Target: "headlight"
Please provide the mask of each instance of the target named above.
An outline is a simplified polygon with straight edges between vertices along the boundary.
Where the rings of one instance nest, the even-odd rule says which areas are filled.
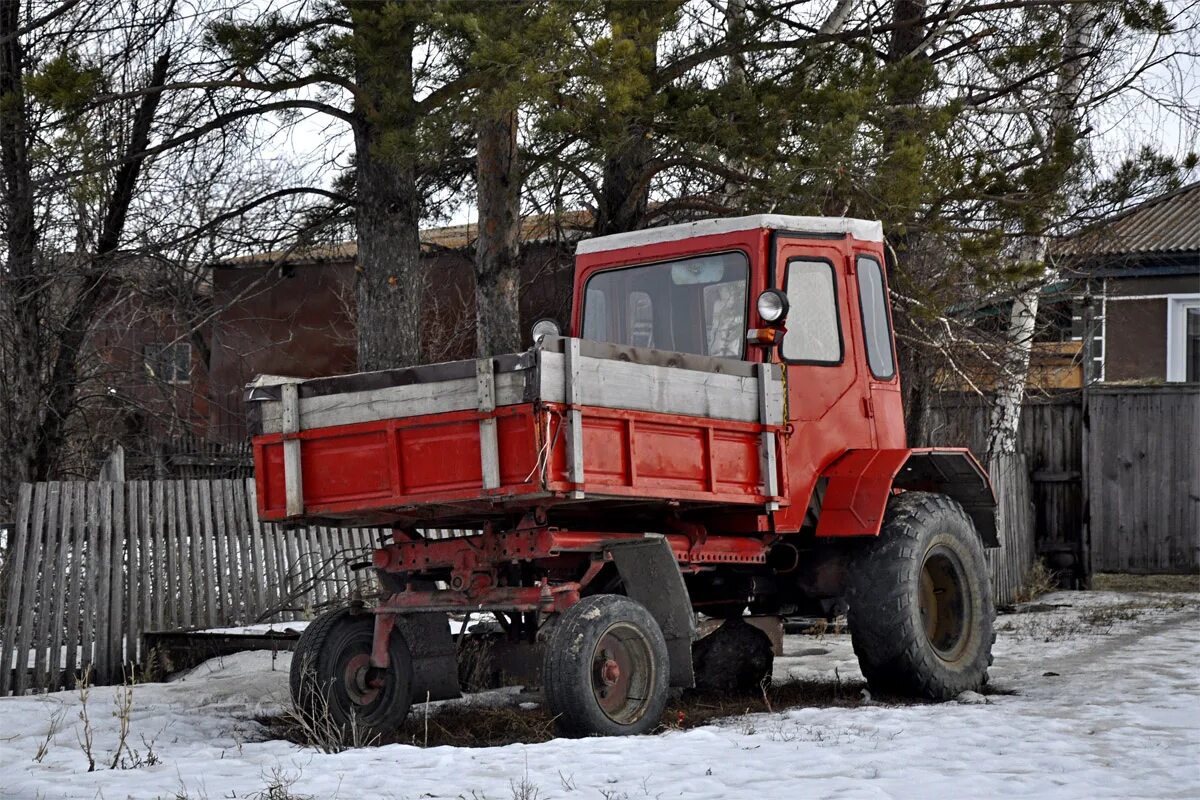
[[[532,327],[532,341],[536,344],[545,336],[559,336],[561,332],[559,325],[556,321],[550,318],[541,318],[534,323]]]
[[[776,324],[782,322],[787,313],[789,305],[786,295],[776,289],[769,289],[760,294],[757,300],[757,310],[760,317],[767,323]]]

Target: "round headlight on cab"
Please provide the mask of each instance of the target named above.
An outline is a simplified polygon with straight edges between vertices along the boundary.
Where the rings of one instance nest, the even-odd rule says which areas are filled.
[[[757,311],[763,321],[772,324],[780,324],[786,316],[789,306],[786,295],[778,289],[768,289],[758,296],[757,303]]]
[[[536,344],[545,336],[557,336],[561,335],[561,330],[557,322],[551,318],[540,318],[532,325],[532,341]]]

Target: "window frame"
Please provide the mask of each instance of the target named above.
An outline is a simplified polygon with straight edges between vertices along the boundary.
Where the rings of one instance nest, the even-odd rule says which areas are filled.
[[[855,253],[855,274],[858,293],[861,329],[864,351],[863,355],[870,374],[877,382],[889,382],[895,379],[897,372],[897,357],[887,289],[886,274],[882,264],[875,256],[865,253]],[[882,299],[891,366],[890,373],[885,376],[876,373],[871,362],[871,345],[868,339],[866,324],[866,312],[863,303],[863,288],[859,263],[862,259],[873,262],[879,271]]]
[[[191,342],[181,341],[173,341],[169,342],[155,342],[143,344],[142,353],[142,359],[143,367],[152,380],[168,385],[190,385],[192,381],[192,366],[193,350]],[[155,364],[147,355],[147,350],[151,350],[154,356],[161,362],[162,354],[168,350],[172,351],[176,348],[186,348],[186,367],[183,378],[175,378],[175,369],[178,365],[173,358],[171,359],[172,371],[172,377],[166,378],[154,373]]]
[[[1167,353],[1165,378],[1168,383],[1187,383],[1187,311],[1191,308],[1200,308],[1200,293],[1167,294],[1167,322],[1166,341]]]
[[[598,276],[626,270],[677,263],[705,256],[716,256],[735,253],[741,255],[744,260],[746,290],[743,311],[743,319],[740,354],[736,356],[722,356],[707,354],[688,354],[712,358],[724,358],[738,360],[746,360],[748,352],[748,343],[746,339],[746,332],[749,327],[751,313],[753,306],[753,280],[754,274],[751,255],[745,248],[731,247],[717,250],[705,251],[656,260],[639,262],[597,268],[588,274],[581,293],[582,305],[579,314],[579,329],[581,333],[585,330],[588,308],[587,293],[592,280]],[[702,325],[708,321],[702,318]]]
[[[829,268],[833,293],[834,313],[838,338],[839,356],[836,361],[788,358],[784,353],[784,343],[791,331],[787,330],[778,347],[779,357],[784,364],[829,367],[836,367],[845,364],[845,345],[841,313],[840,296],[838,288],[838,272],[832,260],[827,257],[797,254],[789,256],[784,263],[784,278],[781,290],[787,295],[790,278],[790,266],[795,262],[823,263]]]

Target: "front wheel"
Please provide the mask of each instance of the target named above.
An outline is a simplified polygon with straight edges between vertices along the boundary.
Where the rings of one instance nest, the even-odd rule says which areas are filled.
[[[546,645],[542,677],[547,706],[556,719],[558,732],[568,736],[644,734],[658,726],[668,696],[669,660],[666,642],[658,624],[645,607],[622,595],[596,595],[584,598],[564,612],[555,623]]]
[[[891,499],[880,535],[852,564],[848,585],[848,617],[854,649],[869,685],[876,691],[946,701],[966,691],[979,691],[986,682],[992,655],[994,610],[989,575],[982,545],[970,519],[958,503],[945,495],[908,491]]]
[[[301,717],[317,731],[335,733],[343,738],[351,738],[354,732],[375,736],[395,731],[405,721],[412,699],[412,664],[410,651],[399,629],[393,630],[389,640],[389,666],[384,669],[373,668],[370,663],[374,631],[374,614],[353,612],[351,608],[338,608],[322,615],[308,625],[301,637],[293,654],[290,675],[290,688],[293,701]]]

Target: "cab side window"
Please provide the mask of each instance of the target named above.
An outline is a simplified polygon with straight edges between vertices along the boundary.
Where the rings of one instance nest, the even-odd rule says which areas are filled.
[[[838,311],[834,269],[828,261],[792,258],[787,264],[785,287],[790,309],[781,348],[781,355],[786,361],[823,365],[836,365],[843,361],[843,346]]]
[[[868,363],[872,375],[879,380],[890,380],[895,374],[892,341],[882,269],[878,261],[869,257],[859,256],[856,261],[858,277],[860,306],[863,323],[863,334]]]

